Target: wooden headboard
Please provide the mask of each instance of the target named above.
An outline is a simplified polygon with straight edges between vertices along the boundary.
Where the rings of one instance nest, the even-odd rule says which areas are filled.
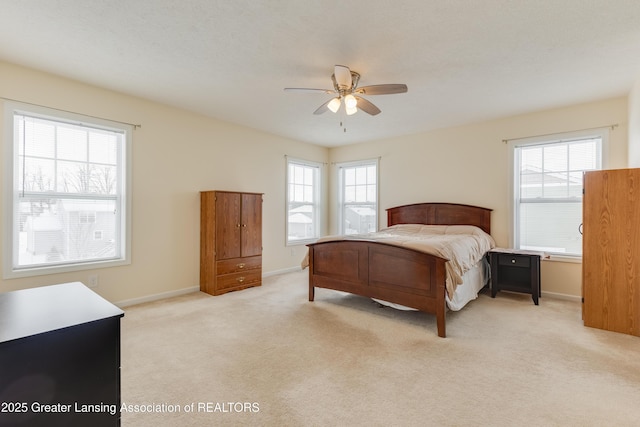
[[[387,209],[387,222],[388,226],[399,224],[417,224],[440,225],[473,225],[478,227],[490,235],[491,223],[491,209],[468,205],[447,203],[418,203],[416,204],[404,205]]]

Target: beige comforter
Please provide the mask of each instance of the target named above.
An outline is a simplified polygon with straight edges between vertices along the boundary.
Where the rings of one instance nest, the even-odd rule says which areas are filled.
[[[403,224],[386,228],[378,232],[365,234],[328,236],[321,238],[317,242],[340,240],[360,240],[375,241],[408,248],[438,256],[447,259],[446,268],[446,287],[449,298],[452,298],[457,286],[462,283],[462,276],[480,261],[487,251],[495,247],[495,242],[491,236],[475,226],[459,225],[447,226],[412,224]],[[308,259],[306,256],[302,263],[303,268],[308,267]]]

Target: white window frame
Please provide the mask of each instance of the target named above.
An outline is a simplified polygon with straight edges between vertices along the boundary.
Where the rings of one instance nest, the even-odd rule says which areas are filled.
[[[133,126],[116,122],[14,101],[4,101],[4,131],[3,214],[3,279],[10,279],[125,265],[131,264],[131,208],[132,204],[131,163]],[[36,264],[32,266],[18,266],[18,257],[19,237],[15,227],[15,204],[19,201],[18,176],[18,147],[14,131],[14,114],[25,115],[83,126],[122,132],[124,136],[118,152],[118,187],[116,199],[117,219],[117,236],[119,247],[114,258],[63,262],[52,264]],[[67,197],[67,194],[58,194],[62,197]]]
[[[293,246],[302,245],[315,242],[320,237],[322,214],[321,208],[322,204],[321,196],[322,192],[321,186],[322,180],[322,173],[323,164],[318,162],[310,161],[286,156],[285,175],[286,175],[285,192],[285,242],[286,246]],[[312,189],[312,194],[313,200],[311,203],[313,206],[312,219],[313,237],[302,239],[290,239],[289,228],[289,211],[292,203],[291,200],[290,187],[292,178],[289,173],[290,165],[295,165],[312,169],[313,176]]]
[[[510,183],[510,208],[511,212],[510,219],[510,227],[509,240],[510,246],[519,250],[521,245],[519,239],[520,234],[519,211],[519,192],[520,184],[519,180],[520,172],[520,166],[517,160],[517,152],[519,148],[524,147],[538,145],[550,145],[597,138],[601,139],[599,164],[595,170],[607,168],[608,160],[609,132],[609,128],[597,128],[580,131],[568,132],[525,138],[516,139],[508,141],[510,156],[510,169],[512,172]],[[550,260],[556,260],[574,262],[581,262],[582,254],[566,254],[558,252],[548,251],[546,254]],[[558,199],[558,202],[567,202],[569,199]],[[578,200],[574,202],[582,204],[582,196]]]
[[[380,175],[379,158],[371,159],[337,163],[338,201],[338,234],[345,234],[345,188],[344,173],[346,169],[357,167],[362,167],[375,166],[376,168],[375,211],[376,216],[375,227],[375,231],[379,230],[380,215],[379,214],[379,179]],[[361,204],[371,205],[371,202],[365,202]],[[349,205],[359,204],[350,202]]]

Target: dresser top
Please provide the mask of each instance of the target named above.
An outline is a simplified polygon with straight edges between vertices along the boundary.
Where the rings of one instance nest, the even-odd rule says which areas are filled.
[[[490,250],[489,252],[498,253],[510,254],[515,255],[519,255],[538,256],[545,259],[545,253],[541,251],[525,250],[516,249],[510,248],[505,248],[497,247]]]
[[[0,343],[74,326],[94,321],[115,317],[121,317],[125,314],[121,309],[107,301],[80,282],[67,283],[2,293],[0,293]]]

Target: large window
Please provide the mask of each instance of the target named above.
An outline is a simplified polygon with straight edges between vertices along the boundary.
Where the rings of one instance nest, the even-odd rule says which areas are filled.
[[[301,244],[313,241],[320,236],[320,196],[321,164],[287,157],[287,244]]]
[[[29,105],[8,102],[5,106],[5,129],[4,213],[5,219],[4,254],[4,276],[8,278],[124,264],[129,262],[129,174],[127,166],[132,130],[130,126]]]
[[[339,234],[356,234],[377,231],[378,227],[378,159],[338,164],[339,200]]]
[[[550,137],[512,141],[514,164],[514,247],[520,249],[542,251],[560,256],[579,257],[582,253],[581,225],[582,221],[583,175],[586,171],[601,169],[603,162],[603,146],[606,140],[606,133],[602,131],[591,132],[581,134],[557,135]]]

